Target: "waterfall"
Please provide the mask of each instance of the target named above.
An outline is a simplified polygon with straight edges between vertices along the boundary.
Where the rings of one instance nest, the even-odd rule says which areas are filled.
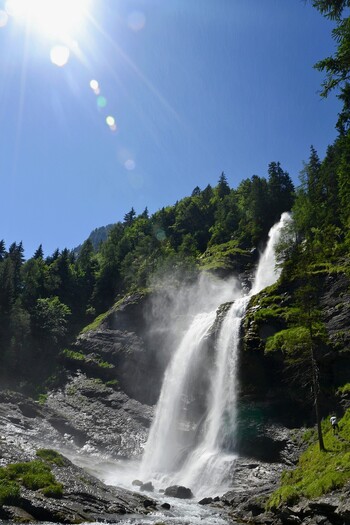
[[[204,339],[215,319],[215,311],[204,314],[197,314],[181,342],[176,353],[165,374],[163,385],[154,420],[150,432],[143,459],[143,469],[147,472],[171,472],[176,468],[181,452],[185,446],[185,436],[186,406],[183,402],[190,386],[191,374],[191,369],[200,357],[200,352]]]
[[[162,389],[155,416],[146,445],[141,467],[141,476],[157,478],[164,483],[175,483],[189,486],[199,496],[210,491],[223,489],[236,456],[233,452],[236,438],[236,405],[237,379],[236,374],[240,327],[250,297],[278,280],[279,272],[275,267],[275,254],[274,247],[280,236],[282,229],[290,219],[289,214],[283,213],[279,223],[271,228],[266,248],[260,258],[250,293],[236,297],[222,323],[216,340],[214,361],[208,363],[207,376],[207,393],[204,410],[200,421],[193,419],[189,407],[191,396],[198,380],[198,370],[200,363],[206,357],[205,343],[210,334],[212,326],[216,318],[216,309],[211,312],[197,315],[185,334],[166,371]]]

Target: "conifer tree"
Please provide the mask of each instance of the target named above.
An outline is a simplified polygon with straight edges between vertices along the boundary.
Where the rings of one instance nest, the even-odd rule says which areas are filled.
[[[218,184],[216,187],[217,194],[219,198],[222,198],[230,193],[230,188],[228,184],[227,178],[224,172],[222,172],[219,179]]]
[[[130,226],[133,222],[136,216],[136,213],[133,207],[132,207],[130,211],[124,215],[123,224],[126,226]]]
[[[4,258],[6,253],[6,249],[4,240],[0,240],[0,262],[3,261]]]
[[[294,199],[294,186],[289,174],[282,169],[279,162],[271,162],[268,167],[268,195],[271,217],[271,225],[279,220],[282,213],[290,211],[292,207]]]
[[[35,252],[33,256],[34,259],[43,259],[44,255],[42,245],[41,243]]]

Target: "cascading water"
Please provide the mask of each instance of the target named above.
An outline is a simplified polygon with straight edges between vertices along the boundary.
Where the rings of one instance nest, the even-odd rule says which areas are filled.
[[[203,414],[199,422],[193,420],[189,409],[191,394],[197,382],[199,364],[206,354],[204,347],[216,317],[216,309],[208,313],[197,315],[184,336],[166,372],[154,420],[145,449],[141,467],[141,475],[144,479],[157,478],[164,483],[175,483],[189,486],[199,496],[209,491],[224,489],[228,474],[236,457],[233,453],[236,435],[236,368],[239,340],[240,325],[250,298],[257,293],[277,280],[279,273],[275,268],[275,256],[274,247],[280,236],[282,229],[290,219],[290,215],[284,212],[279,223],[270,230],[268,243],[260,259],[250,293],[236,298],[222,322],[215,346],[215,356],[214,363],[209,364],[208,393]]]
[[[147,472],[172,472],[176,469],[180,456],[186,445],[185,440],[185,431],[186,407],[183,402],[188,390],[191,377],[190,369],[199,357],[199,353],[204,339],[215,319],[215,311],[205,314],[200,314],[195,317],[166,372],[162,389],[154,421],[150,433],[143,459],[143,469]]]

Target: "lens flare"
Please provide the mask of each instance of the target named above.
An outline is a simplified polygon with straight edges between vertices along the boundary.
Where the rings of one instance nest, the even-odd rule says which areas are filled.
[[[111,131],[115,131],[117,130],[116,121],[115,123],[115,118],[112,116],[110,115],[106,117],[106,122],[109,127]]]
[[[100,95],[97,99],[97,105],[99,108],[103,108],[106,107],[107,103],[107,101],[105,97],[101,96]]]
[[[0,28],[5,27],[8,21],[8,15],[6,11],[2,10],[0,10]]]
[[[50,52],[50,58],[52,63],[59,67],[62,67],[67,64],[70,54],[69,48],[65,46],[59,46],[59,45],[53,47]]]
[[[155,235],[156,235],[157,240],[162,241],[166,239],[166,235],[163,229],[159,229],[156,233]]]
[[[145,25],[146,21],[146,18],[143,12],[135,11],[131,13],[130,13],[128,17],[128,24],[129,28],[136,32],[137,32],[143,29]]]
[[[5,7],[7,13],[15,18],[20,19],[28,23],[30,27],[42,34],[61,38],[65,38],[78,32],[85,17],[90,0],[7,0]]]
[[[20,17],[24,15],[25,11],[25,5],[23,1],[19,0],[7,0],[5,3],[5,9],[7,14],[12,17]]]
[[[106,118],[106,122],[109,127],[114,126],[115,124],[115,120],[113,116],[107,116]]]
[[[125,168],[129,171],[131,171],[135,169],[136,165],[135,161],[132,159],[127,159],[124,164]]]
[[[93,91],[97,91],[95,90],[99,89],[99,85],[98,81],[93,79],[93,80],[90,81],[90,87]]]
[[[144,185],[144,180],[143,176],[139,173],[132,171],[127,175],[130,186],[134,189],[137,190],[141,189]]]

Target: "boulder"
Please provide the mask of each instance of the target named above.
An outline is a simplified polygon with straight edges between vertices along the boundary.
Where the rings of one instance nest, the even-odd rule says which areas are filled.
[[[172,485],[174,486],[167,487],[165,490],[165,494],[166,496],[178,498],[183,499],[189,499],[193,498],[193,494],[191,490],[191,489],[178,485]]]
[[[209,497],[208,497],[201,499],[198,503],[198,504],[203,505],[209,504],[213,502],[213,498]]]
[[[145,482],[147,483],[143,483],[140,487],[140,490],[143,491],[153,492],[154,491],[154,487],[152,483],[153,482]]]
[[[153,500],[147,499],[145,499],[143,503],[143,504],[146,509],[150,507],[155,508],[156,504]]]
[[[143,484],[143,482],[139,480],[135,479],[137,480],[133,480],[132,483],[133,486],[137,486],[141,487]]]

